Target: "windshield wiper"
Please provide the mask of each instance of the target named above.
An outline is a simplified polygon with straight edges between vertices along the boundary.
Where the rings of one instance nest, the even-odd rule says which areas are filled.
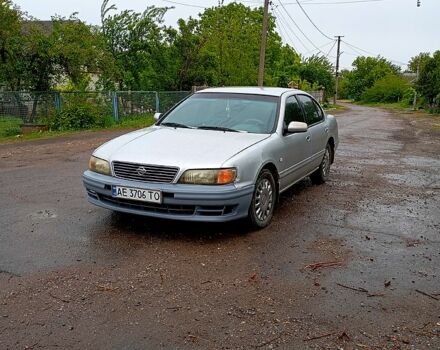
[[[200,126],[196,128],[198,129],[209,130],[215,130],[229,132],[240,132],[239,130],[231,129],[231,128],[216,126]]]
[[[164,122],[159,125],[166,126],[177,128],[193,128],[189,126],[184,124],[172,122]]]

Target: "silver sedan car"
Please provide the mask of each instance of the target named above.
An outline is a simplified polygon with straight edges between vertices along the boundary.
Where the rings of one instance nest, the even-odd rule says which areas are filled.
[[[157,122],[153,126],[123,135],[104,144],[94,151],[83,177],[89,201],[97,206],[121,212],[171,219],[213,222],[223,222],[246,217],[255,228],[265,227],[270,222],[279,194],[308,175],[315,184],[327,181],[338,143],[338,131],[336,119],[325,113],[313,97],[300,90],[277,88],[235,87],[231,88],[210,88],[193,94],[162,115],[156,114]]]

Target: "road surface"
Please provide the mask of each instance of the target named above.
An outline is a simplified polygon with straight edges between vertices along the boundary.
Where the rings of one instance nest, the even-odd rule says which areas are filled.
[[[394,348],[440,348],[440,135],[424,117],[350,105],[347,110],[337,116],[341,140],[329,182],[315,187],[307,178],[283,194],[272,224],[264,230],[251,232],[241,222],[222,225],[180,223],[115,214],[87,204],[81,177],[92,149],[121,132],[86,133],[46,140],[0,145],[0,349],[91,349],[95,348],[134,349],[208,349],[337,348],[351,349]]]

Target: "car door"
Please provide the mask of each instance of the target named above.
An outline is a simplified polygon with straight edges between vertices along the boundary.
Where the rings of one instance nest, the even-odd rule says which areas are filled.
[[[287,127],[291,121],[305,122],[303,109],[294,95],[293,95],[286,98],[283,126],[283,134],[281,140],[282,144],[280,162],[282,159],[280,177],[280,189],[283,190],[299,180],[308,174],[310,167],[309,162],[311,154],[310,131],[299,133],[287,133]]]
[[[324,113],[320,106],[314,99],[309,96],[300,94],[302,95],[297,95],[298,99],[301,104],[304,111],[305,119],[309,129],[310,134],[311,154],[311,159],[310,164],[313,168],[317,168],[321,162],[323,156],[327,141],[327,136],[328,128],[326,128]]]

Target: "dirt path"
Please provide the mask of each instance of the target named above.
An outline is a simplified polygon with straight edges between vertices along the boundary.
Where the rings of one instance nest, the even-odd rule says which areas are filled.
[[[224,225],[198,225],[116,215],[87,204],[80,177],[92,149],[117,133],[100,133],[0,146],[0,349],[76,348],[172,349],[189,348],[211,349],[334,348],[355,349],[440,348],[440,132],[431,129],[410,115],[401,116],[379,109],[352,106],[338,117],[341,141],[329,183],[315,187],[306,179],[283,195],[272,225],[263,231],[248,232],[241,222]]]

